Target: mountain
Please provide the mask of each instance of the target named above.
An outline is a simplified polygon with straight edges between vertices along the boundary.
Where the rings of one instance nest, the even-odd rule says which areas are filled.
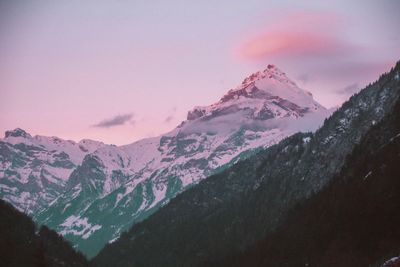
[[[382,266],[394,266],[395,260],[400,264],[400,260],[392,257],[400,255],[400,164],[400,100],[395,107],[382,122],[373,127],[356,147],[348,158],[339,174],[332,179],[328,186],[292,210],[287,218],[274,233],[268,235],[241,253],[233,253],[221,262],[216,262],[207,266],[229,267],[250,266],[337,266],[345,267],[370,266],[380,266],[384,259],[393,258]]]
[[[18,128],[12,131],[6,131],[4,139],[0,140],[0,197],[5,200],[11,203],[19,210],[31,215],[48,206],[50,202],[55,200],[64,188],[68,180],[70,175],[76,167],[82,163],[84,157],[88,154],[105,145],[100,142],[89,140],[83,140],[78,143],[68,140],[69,141],[54,137],[37,136],[33,137],[28,133]]]
[[[196,107],[188,112],[187,119],[170,132],[160,136],[146,139],[124,146],[114,146],[88,141],[91,146],[55,138],[33,137],[19,129],[9,132],[4,139],[0,141],[0,196],[28,214],[32,214],[35,221],[46,225],[60,233],[88,256],[92,257],[107,243],[115,240],[135,223],[146,218],[180,192],[187,189],[209,175],[222,171],[241,159],[246,158],[260,150],[275,144],[288,136],[300,131],[312,131],[318,128],[329,112],[314,100],[310,93],[300,88],[275,66],[269,64],[265,70],[252,74],[244,80],[242,84],[226,93],[217,103],[203,107]]]
[[[359,93],[353,96],[325,122],[323,126],[314,133],[298,133],[236,164],[229,168],[202,181],[196,186],[181,193],[147,219],[135,225],[115,242],[106,246],[92,261],[100,267],[105,266],[200,266],[206,263],[213,263],[225,258],[237,251],[242,251],[278,228],[284,221],[291,209],[327,186],[342,169],[347,158],[373,127],[393,112],[400,95],[400,62],[390,72],[381,76],[378,81],[368,86]]]
[[[0,252],[1,254],[0,265],[10,267],[47,267],[66,266],[83,267],[90,266],[88,262],[83,255],[72,249],[71,245],[55,232],[43,226],[38,230],[32,220],[26,215],[18,211],[9,204],[0,199]]]

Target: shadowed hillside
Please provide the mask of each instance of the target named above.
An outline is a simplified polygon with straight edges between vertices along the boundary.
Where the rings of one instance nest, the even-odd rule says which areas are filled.
[[[70,244],[55,232],[44,226],[37,231],[36,227],[32,220],[26,215],[18,211],[9,204],[0,199],[0,255],[1,253],[0,265],[7,267],[46,267],[67,266],[82,267],[89,266],[89,264],[83,255],[75,251]]]

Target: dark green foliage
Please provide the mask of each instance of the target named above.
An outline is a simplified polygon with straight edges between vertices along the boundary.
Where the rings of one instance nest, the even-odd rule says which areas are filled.
[[[347,267],[368,266],[376,262],[381,263],[386,259],[400,255],[400,125],[400,101],[392,114],[380,124],[373,128],[347,159],[345,165],[340,174],[335,177],[330,185],[300,205],[293,209],[288,218],[274,233],[268,235],[261,241],[249,248],[243,253],[233,253],[222,261],[205,264],[203,266],[227,266],[231,267],[262,266],[319,266],[332,267],[336,266]]]
[[[32,220],[26,215],[18,211],[9,204],[0,199],[0,254],[1,256],[0,265],[6,267],[44,267],[67,266],[73,266],[80,267],[89,266],[87,260],[79,253],[74,250],[71,245],[55,232],[43,226],[37,234],[36,227]]]
[[[136,225],[116,242],[108,245],[93,261],[100,266],[198,266],[207,261],[214,261],[225,258],[235,251],[241,251],[277,229],[285,220],[290,210],[303,201],[321,190],[337,176],[348,156],[371,128],[376,123],[392,112],[400,94],[400,82],[396,77],[400,70],[399,62],[394,69],[358,94],[354,96],[327,120],[322,128],[314,134],[297,134],[268,149],[253,156],[216,175],[211,176],[192,188],[179,195],[168,204],[146,220]]]

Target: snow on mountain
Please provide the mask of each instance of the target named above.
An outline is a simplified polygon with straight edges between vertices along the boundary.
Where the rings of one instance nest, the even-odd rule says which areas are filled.
[[[64,235],[89,257],[94,256],[109,240],[114,240],[134,223],[144,219],[178,193],[212,174],[261,149],[275,144],[284,138],[298,131],[314,131],[330,113],[315,101],[310,93],[300,88],[281,71],[273,65],[268,65],[265,70],[253,74],[246,78],[240,86],[227,92],[219,101],[209,106],[195,108],[188,112],[187,119],[170,132],[160,136],[141,140],[128,145],[118,147],[87,140],[76,143],[52,137],[32,137],[21,129],[17,129],[0,141],[1,161],[0,179],[1,197],[29,213],[35,212],[34,218],[37,222],[46,224]],[[56,185],[53,193],[49,195],[47,185],[36,188],[21,186],[29,181],[35,184],[44,179]],[[54,164],[61,157],[64,164]],[[19,180],[21,182],[9,185],[9,181]],[[23,163],[19,164],[15,159],[23,158]],[[37,158],[41,163],[36,166]],[[48,195],[42,202],[43,195]]]
[[[28,133],[18,128],[12,131],[6,131],[4,139],[0,140],[0,196],[7,201],[11,202],[16,208],[29,214],[31,214],[47,206],[61,192],[73,170],[81,163],[85,155],[92,152],[105,145],[100,142],[89,140],[83,140],[78,143],[68,140],[64,140],[57,137],[32,136]]]
[[[251,75],[244,80],[241,85],[236,88],[231,90],[221,98],[219,102],[207,107],[197,107],[188,113],[188,120],[196,119],[200,117],[209,116],[213,113],[233,111],[231,109],[249,108],[254,110],[253,114],[254,118],[262,119],[266,119],[266,117],[275,115],[274,117],[292,116],[297,117],[310,110],[325,109],[312,99],[312,94],[300,88],[293,82],[281,71],[273,65],[268,65],[264,71],[260,71]],[[230,110],[225,109],[230,108]]]

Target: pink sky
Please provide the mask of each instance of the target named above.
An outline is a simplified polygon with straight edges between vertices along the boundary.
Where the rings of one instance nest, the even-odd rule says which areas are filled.
[[[136,3],[128,1],[39,1],[0,4],[0,131],[21,127],[32,134],[53,135],[68,139],[79,140],[86,137],[108,143],[125,144],[143,138],[165,133],[180,123],[193,106],[210,104],[216,101],[228,90],[238,85],[245,76],[265,67],[269,63],[276,64],[303,88],[311,91],[319,102],[328,107],[338,105],[353,93],[386,71],[399,59],[400,47],[398,4],[394,1],[322,1],[247,1],[242,3],[225,0],[211,3],[201,2],[189,4],[179,0]]]

